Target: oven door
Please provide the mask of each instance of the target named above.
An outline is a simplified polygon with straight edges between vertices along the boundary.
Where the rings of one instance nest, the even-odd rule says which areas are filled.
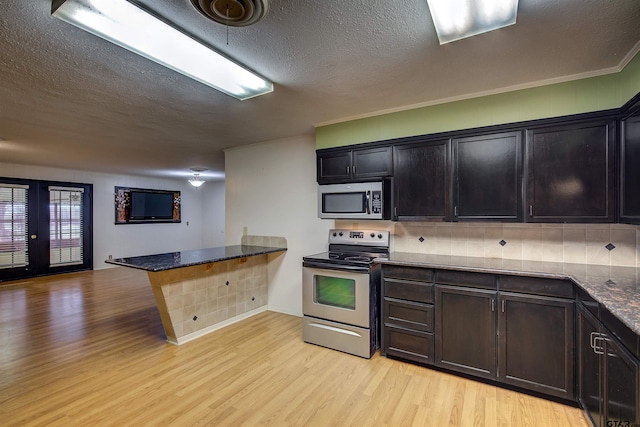
[[[369,328],[370,280],[368,269],[355,267],[341,266],[337,269],[333,266],[322,267],[305,265],[303,269],[303,315],[362,327]]]

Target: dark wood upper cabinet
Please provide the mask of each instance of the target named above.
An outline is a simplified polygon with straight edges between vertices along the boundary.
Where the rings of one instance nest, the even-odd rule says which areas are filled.
[[[392,146],[377,147],[345,150],[319,150],[317,153],[317,182],[321,184],[355,181],[369,181],[392,175]]]
[[[317,157],[317,179],[318,183],[329,182],[334,182],[350,180],[351,176],[352,153],[350,149],[349,151],[336,151],[318,152]]]
[[[450,217],[450,144],[448,139],[407,145],[394,146],[394,199],[396,203],[392,215],[394,220],[444,220]]]
[[[640,108],[635,114],[622,120],[621,127],[621,155],[620,208],[620,221],[627,223],[640,224],[640,193],[638,186],[640,183]]]
[[[527,131],[525,168],[527,185],[526,202],[526,221],[532,222],[615,222],[616,205],[615,184],[615,121],[609,121],[576,123],[560,126],[531,129]]]
[[[453,216],[455,220],[483,220],[522,221],[522,176],[521,169],[522,161],[521,132],[504,133],[453,139]]]

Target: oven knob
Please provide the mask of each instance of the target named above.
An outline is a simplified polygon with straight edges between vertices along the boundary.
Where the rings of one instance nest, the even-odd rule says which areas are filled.
[[[341,236],[343,236],[343,232],[339,232],[339,236],[343,237]]]
[[[375,233],[371,233],[370,235],[372,239],[373,238],[375,237]]]
[[[382,234],[378,234],[378,238],[381,239],[383,238],[383,235]]]
[[[337,233],[335,232],[333,232],[333,237],[336,237],[337,235]]]

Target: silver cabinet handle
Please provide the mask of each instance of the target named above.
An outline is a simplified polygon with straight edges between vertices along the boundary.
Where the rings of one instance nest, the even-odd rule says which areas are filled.
[[[457,206],[454,206],[454,215],[456,218],[458,214],[457,213]]]
[[[349,175],[350,173],[350,166],[347,166],[346,169],[346,174]]]
[[[356,167],[354,164],[352,167],[352,172],[355,176],[356,172]]]
[[[492,297],[491,299],[491,311],[494,312],[495,310],[495,301]]]
[[[598,342],[602,341],[606,341],[606,334],[600,333],[593,331],[595,332],[591,332],[590,337],[590,346],[596,354],[604,354],[604,347]]]
[[[502,300],[501,309],[502,309],[502,313],[505,313],[505,305],[506,301],[504,300]]]
[[[398,210],[397,206],[395,207],[394,208],[394,215],[396,219],[398,216]]]
[[[533,214],[533,207],[531,204],[529,207],[529,214],[532,218]]]

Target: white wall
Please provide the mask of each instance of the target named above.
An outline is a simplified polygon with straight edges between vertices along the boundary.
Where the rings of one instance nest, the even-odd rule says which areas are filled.
[[[94,269],[110,267],[103,262],[112,254],[114,258],[201,248],[206,244],[218,240],[222,244],[220,234],[224,221],[223,211],[213,215],[214,207],[224,204],[215,202],[216,197],[223,201],[223,196],[218,186],[213,185],[210,192],[205,193],[195,189],[184,179],[162,179],[99,173],[34,166],[0,163],[0,176],[20,178],[50,180],[93,184],[93,253]],[[114,225],[114,186],[121,186],[181,191],[182,222],[175,224],[168,223],[160,224],[136,224]],[[215,218],[216,225],[208,225],[211,236],[205,236],[203,223],[211,218]],[[203,193],[207,196],[207,210],[203,208]]]
[[[333,227],[334,221],[317,219],[317,190],[315,174],[315,139],[309,135],[231,149],[225,152],[226,190],[226,245],[239,244],[244,231],[251,235],[281,236],[286,238],[288,251],[269,263],[269,273],[268,306],[269,310],[302,316],[302,256],[327,251],[328,230]]]
[[[200,189],[202,198],[202,241],[203,247],[219,247],[225,245],[225,181],[206,182]]]

